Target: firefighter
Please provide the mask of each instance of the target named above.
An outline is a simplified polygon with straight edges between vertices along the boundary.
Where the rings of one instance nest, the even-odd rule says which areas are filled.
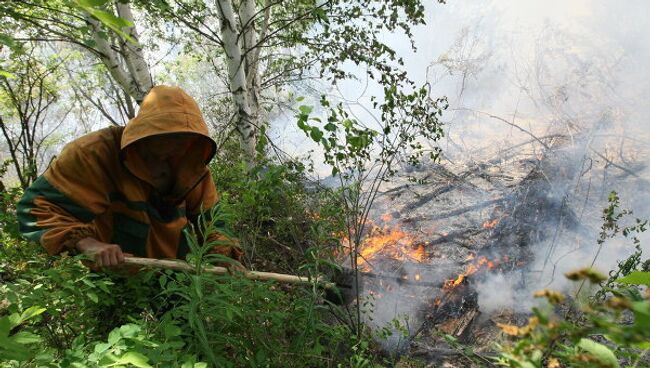
[[[216,144],[209,136],[207,126],[195,101],[179,87],[155,86],[146,96],[137,115],[124,126],[111,126],[83,136],[68,144],[45,172],[25,192],[17,207],[20,230],[26,238],[39,242],[51,255],[66,251],[81,252],[93,259],[98,266],[108,267],[123,264],[125,255],[153,258],[184,258],[189,250],[186,234],[192,224],[196,224],[199,215],[208,216],[218,213],[219,196],[207,165],[215,154]],[[214,251],[238,261],[242,253],[237,242],[222,231],[216,231],[206,240],[214,244]],[[224,223],[214,218],[215,227],[223,229]]]

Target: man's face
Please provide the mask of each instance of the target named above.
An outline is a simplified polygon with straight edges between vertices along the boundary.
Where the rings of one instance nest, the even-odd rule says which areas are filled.
[[[136,149],[141,158],[148,162],[164,162],[170,160],[171,158],[180,156],[185,154],[189,148],[197,139],[196,135],[192,134],[164,134],[145,138],[135,143]]]

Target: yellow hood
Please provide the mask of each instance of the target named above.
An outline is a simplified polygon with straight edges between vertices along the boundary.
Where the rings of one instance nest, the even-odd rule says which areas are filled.
[[[179,152],[176,167],[176,184],[173,191],[172,197],[176,198],[181,197],[190,190],[207,171],[206,165],[214,156],[216,149],[216,143],[210,138],[206,124],[195,100],[178,87],[162,86],[157,86],[152,88],[143,101],[137,116],[126,125],[121,138],[121,152],[124,163],[131,172],[138,177],[150,183],[149,174],[147,169],[133,149],[132,144],[144,138],[162,134],[189,133],[197,134],[200,138],[185,152]]]

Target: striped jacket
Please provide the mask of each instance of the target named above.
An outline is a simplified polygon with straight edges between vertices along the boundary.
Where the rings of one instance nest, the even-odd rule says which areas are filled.
[[[88,134],[68,144],[46,171],[25,192],[17,207],[20,230],[27,238],[41,243],[50,255],[74,248],[79,240],[89,237],[108,243],[118,244],[124,252],[151,258],[183,258],[189,250],[185,232],[202,211],[218,205],[218,194],[207,166],[215,154],[216,144],[208,135],[208,130],[196,102],[178,87],[155,86],[146,97],[136,117],[124,127],[110,127]],[[159,195],[152,185],[147,169],[132,147],[133,143],[146,137],[171,133],[193,133],[201,137],[185,152],[178,152],[172,166],[175,177],[174,187],[169,195]],[[221,240],[215,249],[220,253],[233,258],[240,258],[238,243],[222,234],[213,234],[212,240]]]

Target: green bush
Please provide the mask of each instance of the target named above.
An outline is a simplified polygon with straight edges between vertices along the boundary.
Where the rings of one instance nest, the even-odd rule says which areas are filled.
[[[338,246],[341,232],[344,228],[339,195],[331,189],[313,187],[308,189],[307,169],[302,163],[290,162],[281,165],[266,161],[261,162],[252,167],[246,162],[233,163],[228,161],[217,160],[212,168],[215,182],[220,193],[222,210],[228,213],[233,223],[233,229],[240,239],[244,248],[246,265],[254,269],[291,273],[296,273],[298,268],[314,256],[323,259],[329,259]]]
[[[341,350],[352,332],[346,326],[327,323],[324,317],[329,310],[320,303],[323,292],[314,285],[310,288],[291,288],[284,291],[272,282],[251,281],[239,275],[216,276],[202,272],[204,265],[226,262],[223,256],[209,252],[213,244],[199,244],[195,236],[189,236],[189,242],[191,251],[188,260],[197,270],[191,273],[165,272],[160,278],[160,283],[170,300],[174,300],[173,307],[163,318],[177,322],[187,336],[188,348],[201,353],[200,357],[214,366],[225,367],[273,367],[280,366],[303,367],[331,366],[343,355]],[[209,217],[210,221],[202,221],[202,234],[209,234],[218,229],[213,225],[221,220],[215,210]]]
[[[221,366],[246,367],[322,367],[373,366],[369,340],[356,338],[347,325],[335,323],[330,315],[336,307],[323,304],[319,287],[289,287],[268,282],[251,281],[237,275],[217,276],[202,273],[202,266],[225,261],[220,256],[207,253],[213,244],[198,244],[195,236],[190,236],[191,252],[188,259],[198,272],[144,271],[134,274],[93,272],[84,265],[82,256],[59,255],[54,257],[46,255],[39,245],[20,239],[13,210],[15,196],[5,202],[0,221],[4,221],[0,234],[3,240],[0,250],[0,340],[12,349],[0,349],[0,367],[106,367],[110,366],[161,367],[175,366],[186,367]],[[242,165],[214,175],[220,180],[223,194],[221,212],[211,217],[214,222],[222,215],[233,221],[242,238],[251,265],[305,274],[319,272],[337,243],[335,234],[338,225],[327,212],[336,213],[333,198],[305,188],[304,168],[299,165],[264,165],[250,171]]]

